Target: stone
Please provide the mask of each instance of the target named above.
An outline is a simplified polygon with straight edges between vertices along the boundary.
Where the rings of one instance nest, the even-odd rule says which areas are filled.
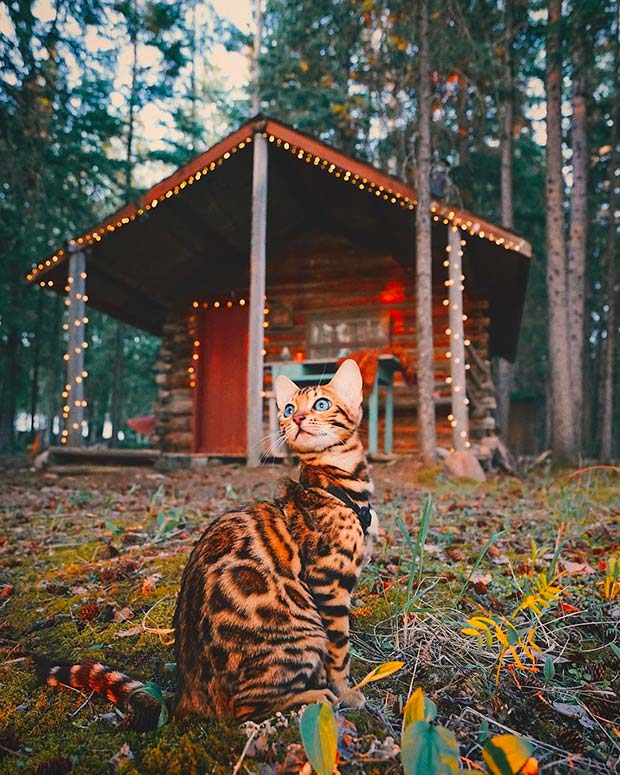
[[[442,462],[449,475],[454,478],[460,478],[473,480],[478,482],[482,482],[486,481],[486,476],[476,456],[470,450],[462,450],[454,452]]]

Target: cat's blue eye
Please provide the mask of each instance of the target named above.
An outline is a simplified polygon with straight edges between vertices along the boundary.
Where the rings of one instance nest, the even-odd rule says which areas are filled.
[[[332,404],[330,400],[326,398],[320,398],[314,403],[313,408],[317,411],[325,411],[330,408]]]
[[[295,410],[295,406],[292,404],[288,404],[284,407],[283,414],[283,418],[287,418],[291,417]]]

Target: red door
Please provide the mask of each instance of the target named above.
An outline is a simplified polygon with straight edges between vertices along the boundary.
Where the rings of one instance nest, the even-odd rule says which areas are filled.
[[[194,417],[194,448],[196,452],[218,455],[246,455],[246,430],[248,332],[248,317],[247,306],[235,305],[229,308],[224,305],[218,309],[210,308],[201,311],[199,323],[200,355]]]

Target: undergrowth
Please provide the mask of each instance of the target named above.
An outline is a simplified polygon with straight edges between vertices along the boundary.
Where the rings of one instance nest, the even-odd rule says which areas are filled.
[[[344,713],[338,767],[341,772],[399,773],[399,746],[403,706],[414,688],[421,687],[437,707],[437,720],[457,736],[464,770],[481,763],[483,743],[491,736],[513,731],[531,741],[542,773],[613,773],[620,757],[618,682],[620,671],[620,602],[617,570],[620,493],[618,474],[592,471],[583,476],[493,480],[482,485],[449,481],[436,470],[411,477],[399,465],[375,468],[382,539],[354,594],[352,621],[352,672],[358,680],[379,664],[399,659],[405,666],[383,681],[366,686],[367,708]],[[126,775],[176,773],[249,773],[298,773],[305,763],[296,712],[273,719],[259,729],[218,723],[172,721],[153,733],[139,734],[126,730],[118,713],[106,701],[71,691],[55,692],[36,683],[30,652],[73,659],[92,657],[173,692],[174,671],[170,624],[180,577],[189,549],[209,521],[232,504],[270,495],[281,471],[263,471],[259,477],[233,467],[218,467],[199,475],[179,474],[168,477],[132,472],[116,477],[57,478],[42,474],[5,475],[0,487],[0,683],[0,771],[4,773],[122,773]]]

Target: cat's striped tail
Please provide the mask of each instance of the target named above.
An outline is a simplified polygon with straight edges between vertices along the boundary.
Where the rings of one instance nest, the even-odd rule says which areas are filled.
[[[125,726],[138,731],[148,731],[157,728],[162,708],[160,700],[147,691],[140,691],[146,686],[143,682],[132,679],[128,676],[92,659],[85,659],[80,663],[75,664],[64,660],[53,660],[43,656],[33,655],[37,673],[41,681],[54,688],[68,687],[85,691],[91,691],[105,697],[114,704],[123,712]]]

